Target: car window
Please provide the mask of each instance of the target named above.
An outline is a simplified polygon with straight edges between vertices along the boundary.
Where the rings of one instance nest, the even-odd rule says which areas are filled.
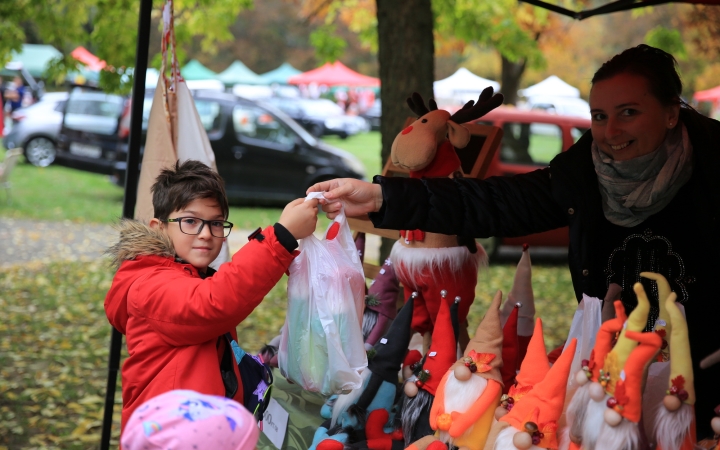
[[[553,157],[562,152],[562,136],[561,129],[556,125],[540,123],[526,123],[508,122],[503,125],[504,134],[501,147],[500,158],[502,162],[519,164],[538,165],[547,165]]]
[[[295,143],[295,135],[289,127],[267,111],[257,106],[241,104],[234,107],[233,112],[233,125],[238,139],[247,138],[261,140],[279,147],[289,149],[293,147]]]
[[[66,103],[64,119],[64,124],[66,128],[100,134],[110,135],[116,132],[118,125],[118,121],[122,113],[125,100],[120,96],[98,92],[74,91],[70,95]]]
[[[221,108],[219,103],[214,101],[200,100],[195,99],[195,105],[203,126],[208,133],[216,132],[221,130],[221,117],[220,112]]]
[[[578,128],[575,127],[571,128],[571,134],[573,139],[573,143],[577,142],[582,136],[582,135],[588,131],[588,129],[586,128]]]
[[[58,102],[54,108],[54,110],[58,112],[62,112],[64,110],[66,102],[65,100],[62,100]]]

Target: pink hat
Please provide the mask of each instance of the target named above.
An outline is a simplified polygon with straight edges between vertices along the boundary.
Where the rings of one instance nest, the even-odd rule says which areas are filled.
[[[236,401],[224,397],[202,394],[189,390],[174,390],[159,395],[145,402],[134,411],[126,426],[120,441],[124,450],[147,449],[164,449],[170,447],[177,450],[190,449],[254,449],[259,437],[259,429],[252,414]]]

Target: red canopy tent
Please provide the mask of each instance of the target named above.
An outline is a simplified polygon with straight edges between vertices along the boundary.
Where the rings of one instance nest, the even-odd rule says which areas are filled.
[[[350,69],[338,61],[331,64],[327,63],[320,67],[289,78],[288,84],[305,84],[316,83],[321,85],[334,86],[338,85],[358,87],[376,87],[380,86],[380,79],[361,74]]]
[[[698,102],[704,101],[711,102],[713,106],[713,109],[720,107],[720,86],[706,90],[696,92],[693,97]]]
[[[720,5],[720,0],[617,0],[607,3],[601,5],[592,9],[580,11],[573,11],[543,0],[518,0],[532,5],[544,8],[569,17],[579,20],[598,15],[611,13],[649,6],[654,6],[669,3],[685,3],[715,5]]]
[[[106,62],[103,60],[101,60],[96,56],[83,47],[79,46],[71,52],[71,56],[86,65],[90,70],[95,71],[99,71],[106,67]]]

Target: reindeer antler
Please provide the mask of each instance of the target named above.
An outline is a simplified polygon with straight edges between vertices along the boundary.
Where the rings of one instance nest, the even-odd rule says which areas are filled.
[[[482,92],[479,97],[477,102],[469,101],[459,110],[453,114],[449,119],[459,124],[469,122],[479,118],[501,105],[504,99],[503,95],[499,93],[493,94],[494,91],[492,87],[487,87]]]
[[[424,101],[422,97],[419,93],[415,92],[407,99],[407,103],[411,110],[420,117],[430,112],[438,109],[436,102],[431,98],[428,103],[429,103],[429,109],[425,105]]]

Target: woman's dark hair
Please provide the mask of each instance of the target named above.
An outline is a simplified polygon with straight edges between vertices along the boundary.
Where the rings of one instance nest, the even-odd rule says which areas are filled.
[[[647,80],[650,91],[663,106],[679,105],[686,105],[681,96],[683,86],[679,75],[676,70],[677,62],[672,55],[660,49],[642,44],[635,47],[630,48],[616,55],[602,65],[592,78],[592,84],[608,79],[620,74],[627,73],[641,76]]]
[[[196,199],[211,199],[216,200],[225,219],[229,218],[229,209],[223,179],[209,167],[200,161],[188,160],[182,163],[177,162],[174,167],[163,169],[158,176],[151,188],[153,199],[154,217],[161,220],[166,220],[172,212],[181,210]]]

